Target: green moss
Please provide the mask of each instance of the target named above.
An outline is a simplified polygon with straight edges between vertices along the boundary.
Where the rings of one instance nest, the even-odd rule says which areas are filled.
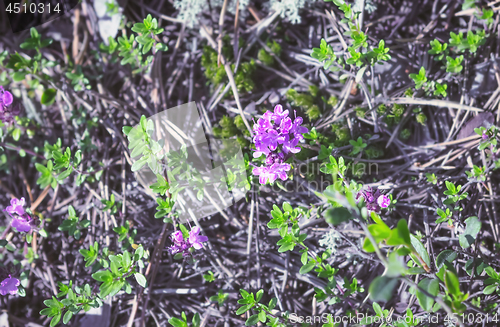
[[[293,89],[289,89],[286,94],[287,99],[295,106],[299,107],[303,110],[310,120],[315,120],[320,117],[322,112],[319,106],[315,104],[316,97],[319,94],[319,89],[315,86],[309,86],[309,93],[300,93]],[[317,94],[314,97],[313,94]]]
[[[245,124],[240,114],[234,118],[234,123],[237,128],[241,131],[246,131],[247,129]]]
[[[318,119],[321,115],[321,112],[318,106],[316,105],[311,105],[306,111],[307,117],[308,115],[309,120],[314,120]]]
[[[221,126],[219,134],[219,137],[224,138],[229,138],[234,136],[238,134],[238,130],[232,118],[228,116],[223,116],[221,120],[219,121],[219,125]],[[214,134],[215,136],[215,131]]]
[[[384,104],[380,104],[377,109],[377,114],[382,115],[384,115],[387,111],[387,106]]]
[[[388,115],[384,117],[384,122],[388,125],[386,126],[391,127],[393,126],[395,122],[394,121],[394,116],[390,115]]]
[[[273,65],[275,61],[274,56],[278,57],[280,57],[282,49],[281,50],[281,45],[275,41],[267,41],[267,46],[271,51],[274,55],[270,54],[265,48],[260,49],[257,56],[259,60],[263,62],[264,64],[268,66],[272,66]]]
[[[410,88],[406,90],[404,94],[407,97],[413,97],[414,93],[413,89]]]
[[[248,147],[250,144],[250,142],[245,138],[241,136],[239,136],[237,137],[237,141],[243,149],[243,147]]]
[[[400,138],[403,140],[408,140],[411,135],[411,131],[407,128],[405,129],[403,129],[400,134]]]
[[[204,69],[204,74],[207,79],[207,84],[214,87],[228,80],[224,66],[218,64],[218,52],[209,46],[204,46],[201,59],[201,64]],[[252,79],[252,74],[255,70],[255,62],[253,59],[250,61],[241,63],[234,77],[238,92],[248,92],[252,91],[254,87],[254,83]],[[223,43],[222,52],[225,58],[229,61],[233,59],[233,52],[231,44],[231,38],[227,36],[223,38]],[[234,70],[235,66],[234,64],[230,66]],[[232,95],[232,89],[227,93]]]
[[[301,107],[305,107],[306,109],[310,107],[314,104],[314,99],[311,95],[302,93],[298,93],[296,90],[290,89],[287,93],[287,98],[291,101],[293,105]]]
[[[201,61],[202,66],[205,68],[204,74],[208,80],[208,83],[214,85],[214,86],[219,84],[225,80],[227,76],[225,70],[224,66],[217,64],[217,58],[218,56],[216,51],[208,46],[204,46]]]
[[[309,88],[309,93],[310,93],[312,97],[317,97],[319,93],[319,89],[318,87],[314,85],[310,85]]]
[[[252,58],[250,62],[242,62],[237,72],[234,77],[238,92],[251,92],[254,87],[254,83],[252,79],[252,74],[255,70],[255,62]],[[234,70],[235,66],[234,67],[234,63],[231,68]],[[230,95],[233,92],[230,90]]]
[[[281,56],[282,50],[281,45],[275,41],[272,42],[268,41],[267,46],[270,47],[271,51],[277,56]]]
[[[356,114],[357,117],[361,118],[365,118],[365,114],[367,110],[366,108],[356,107],[354,110]]]
[[[335,95],[331,95],[328,100],[327,104],[333,107],[335,107],[338,103],[338,99]]]
[[[213,127],[212,130],[214,136],[218,138],[220,138],[222,135],[222,129],[219,127]]]
[[[332,131],[334,134],[336,138],[335,142],[334,142],[336,146],[343,146],[348,144],[350,139],[350,135],[349,130],[348,128],[342,125],[338,124],[332,124]]]
[[[381,149],[373,145],[369,145],[364,151],[368,159],[373,159],[382,157],[384,155],[384,151]]]
[[[267,66],[271,66],[274,64],[274,60],[273,56],[268,53],[263,47],[262,49],[260,49],[258,53],[257,58]]]
[[[396,117],[401,117],[403,115],[404,111],[404,106],[400,104],[394,104],[391,110],[392,114]]]
[[[420,124],[425,126],[426,124],[427,118],[425,114],[423,113],[419,113],[418,115],[417,113],[416,119],[419,124],[420,122]]]

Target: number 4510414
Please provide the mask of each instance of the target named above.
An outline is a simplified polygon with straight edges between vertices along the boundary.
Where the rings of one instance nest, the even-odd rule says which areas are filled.
[[[50,3],[45,4],[43,3],[37,3],[39,4],[33,3],[29,4],[25,3],[21,5],[20,3],[9,3],[6,9],[6,12],[13,13],[33,13],[31,14],[38,13],[42,14],[45,13],[53,13],[51,12],[60,13],[61,9],[59,7],[59,3],[52,7]]]

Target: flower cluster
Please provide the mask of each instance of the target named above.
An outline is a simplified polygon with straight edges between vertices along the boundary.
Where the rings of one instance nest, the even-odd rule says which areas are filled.
[[[4,211],[7,211],[11,217],[13,217],[12,225],[17,231],[22,232],[29,232],[32,228],[36,228],[38,224],[36,220],[31,217],[24,209],[25,203],[25,198],[21,198],[20,200],[16,199],[12,199],[10,203],[11,205],[7,207]]]
[[[389,197],[383,194],[377,189],[374,193],[370,186],[366,188],[361,190],[360,190],[356,196],[356,200],[359,200],[363,196],[365,203],[368,210],[376,212],[380,212],[381,208],[386,208],[390,206],[391,201]]]
[[[13,97],[11,93],[7,91],[0,85],[0,121],[6,124],[10,124],[14,121],[14,117],[20,113],[19,106],[12,106],[13,101]]]
[[[259,176],[259,181],[261,184],[272,183],[278,178],[284,181],[288,178],[287,172],[291,169],[291,165],[284,162],[294,154],[300,152],[301,148],[298,145],[299,141],[303,139],[303,134],[309,132],[306,127],[301,126],[303,119],[297,116],[294,121],[288,117],[289,111],[283,109],[281,105],[276,105],[274,109],[274,113],[267,111],[262,118],[259,118],[253,129],[255,133],[253,140],[255,144],[256,150],[253,155],[255,159],[264,155],[266,156],[265,163],[266,165],[262,167],[257,167],[253,169],[253,174]]]
[[[170,253],[174,255],[182,252],[184,257],[190,255],[189,249],[192,248],[198,250],[202,248],[202,242],[206,242],[208,239],[208,237],[201,235],[199,235],[200,231],[200,227],[194,226],[189,233],[189,238],[185,239],[181,231],[177,231],[173,233],[171,238],[174,244],[169,249]]]
[[[4,279],[0,284],[0,294],[4,296],[8,294],[9,294],[13,295],[17,293],[20,282],[17,278],[11,277],[11,275],[9,275],[9,277]]]

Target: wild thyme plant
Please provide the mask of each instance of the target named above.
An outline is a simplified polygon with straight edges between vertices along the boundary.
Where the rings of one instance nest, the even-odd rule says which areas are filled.
[[[325,70],[339,71],[341,69],[345,69],[345,64],[360,67],[368,65],[372,66],[383,61],[388,61],[392,57],[387,53],[391,50],[385,47],[385,41],[381,39],[376,47],[369,47],[367,35],[361,30],[361,26],[359,20],[359,12],[354,12],[350,4],[348,4],[343,0],[325,0],[325,2],[332,1],[345,16],[340,23],[347,24],[348,28],[343,34],[351,38],[351,45],[347,47],[349,58],[345,52],[340,58],[335,54],[332,46],[327,44],[326,40],[321,40],[320,48],[313,48],[311,55],[312,57],[322,63]],[[359,71],[364,72],[364,70]]]

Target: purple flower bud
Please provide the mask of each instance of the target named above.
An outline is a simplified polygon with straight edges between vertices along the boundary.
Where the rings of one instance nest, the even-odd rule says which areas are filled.
[[[385,195],[380,195],[377,200],[378,205],[382,208],[386,208],[389,207],[390,203],[391,202],[389,197]]]
[[[18,290],[18,286],[20,285],[20,281],[18,279],[14,278],[9,275],[9,278],[3,280],[0,284],[0,293],[1,295],[5,295],[9,294],[14,295],[16,294]]]
[[[199,234],[200,232],[200,228],[196,226],[194,227],[193,227],[189,234],[190,234],[189,238],[189,242],[191,246],[198,250],[202,248],[202,242],[204,242],[208,241],[208,237],[207,237],[203,235],[200,236]]]
[[[2,95],[0,95],[2,97],[0,100],[0,101],[3,105],[3,106],[7,107],[11,105],[13,101],[13,96],[10,92],[6,91],[4,91]]]
[[[288,110],[283,110],[282,106],[279,104],[275,106],[274,110],[274,114],[272,116],[273,121],[274,119],[275,124],[280,125],[282,119],[288,116],[289,112]]]
[[[31,229],[31,226],[29,222],[23,218],[14,218],[11,225],[18,231],[20,232],[24,232],[28,233]]]
[[[11,199],[10,206],[9,206],[3,211],[7,211],[10,215],[16,214],[20,216],[22,216],[25,212],[24,208],[23,208],[25,204],[25,199],[24,197],[19,200],[14,198],[15,199]]]
[[[184,241],[183,235],[181,231],[177,231],[172,234],[172,241],[173,241],[180,244],[181,243]]]
[[[486,133],[486,131],[483,131],[482,135],[482,139],[484,140],[488,140],[489,138],[489,137]]]

